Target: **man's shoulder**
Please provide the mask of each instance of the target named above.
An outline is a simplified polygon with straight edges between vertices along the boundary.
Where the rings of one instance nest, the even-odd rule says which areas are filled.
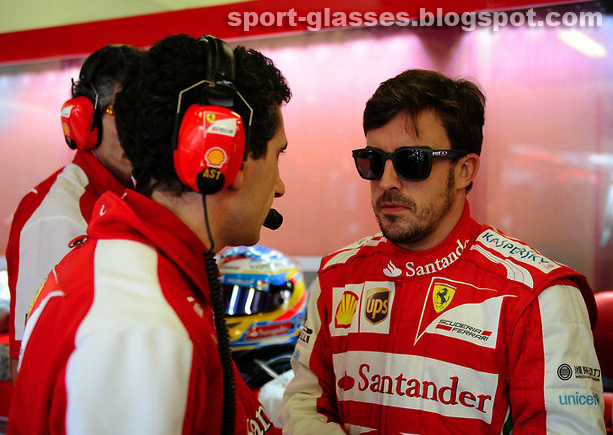
[[[47,196],[55,194],[59,191],[69,191],[74,190],[74,185],[78,186],[78,190],[82,192],[89,181],[85,170],[75,163],[70,163],[58,169],[52,174],[32,188],[20,201],[17,211],[22,210],[27,210],[39,205]]]
[[[48,193],[52,187],[56,182],[58,176],[66,168],[64,167],[58,169],[52,174],[32,188],[30,190],[20,201],[16,213],[22,210],[30,208],[35,204],[40,204],[40,203]]]
[[[568,267],[550,258],[520,239],[514,238],[491,226],[482,226],[474,240],[474,242],[470,249],[483,255],[478,257],[489,263],[507,265],[513,264],[531,271],[537,271],[546,275],[563,269],[570,270]]]
[[[15,213],[15,217],[32,217],[35,215],[39,217],[68,216],[67,210],[73,210],[80,215],[80,203],[84,195],[88,195],[88,191],[87,186],[89,182],[87,175],[78,165],[71,163],[62,168],[32,189],[21,201]]]
[[[380,233],[363,238],[331,253],[323,257],[321,262],[320,273],[331,268],[351,263],[354,261],[373,255],[381,250],[382,246],[387,243],[387,239]]]
[[[544,289],[557,284],[570,284],[578,289],[584,298],[593,326],[595,319],[596,308],[592,289],[585,276],[569,267],[548,257],[522,240],[514,238],[491,226],[483,226],[470,247],[469,252],[472,259],[481,270],[489,270],[496,274],[502,279],[517,283],[527,290],[526,294],[532,298],[537,297]]]
[[[14,212],[12,221],[11,232],[20,231],[21,229],[41,205],[49,193],[49,192],[57,180],[58,175],[65,169],[62,167],[57,170],[44,180],[31,189],[20,201]]]
[[[589,289],[589,285],[583,275],[567,266],[552,259],[522,240],[510,236],[491,226],[482,226],[472,242],[468,250],[470,259],[482,270],[487,270],[505,280],[515,282],[523,286],[532,293],[537,294],[545,288],[563,279],[569,279],[576,283],[576,287]]]

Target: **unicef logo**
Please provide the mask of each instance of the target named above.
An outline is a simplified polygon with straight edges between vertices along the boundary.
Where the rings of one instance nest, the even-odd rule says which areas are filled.
[[[557,372],[558,376],[561,380],[565,381],[569,380],[572,376],[573,372],[571,367],[568,364],[564,363],[558,367]]]

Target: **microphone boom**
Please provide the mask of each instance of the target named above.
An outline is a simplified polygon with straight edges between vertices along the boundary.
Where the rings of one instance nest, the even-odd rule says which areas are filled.
[[[263,224],[263,226],[269,229],[274,230],[278,229],[282,224],[283,220],[283,216],[276,210],[271,208]]]

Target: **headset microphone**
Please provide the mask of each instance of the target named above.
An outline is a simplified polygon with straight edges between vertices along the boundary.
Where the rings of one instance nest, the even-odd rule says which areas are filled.
[[[283,216],[276,210],[271,208],[263,224],[263,226],[269,229],[274,230],[278,229],[282,224],[283,220]]]

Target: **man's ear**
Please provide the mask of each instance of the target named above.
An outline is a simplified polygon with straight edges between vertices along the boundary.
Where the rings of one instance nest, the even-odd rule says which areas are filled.
[[[243,186],[245,182],[245,172],[248,170],[249,166],[249,159],[246,160],[248,161],[243,161],[237,174],[232,182],[229,186],[229,188],[234,190],[238,190],[243,187]]]
[[[456,165],[456,169],[455,173],[456,179],[455,187],[459,189],[464,189],[472,183],[478,172],[480,164],[480,156],[476,154],[472,153],[461,158]]]

